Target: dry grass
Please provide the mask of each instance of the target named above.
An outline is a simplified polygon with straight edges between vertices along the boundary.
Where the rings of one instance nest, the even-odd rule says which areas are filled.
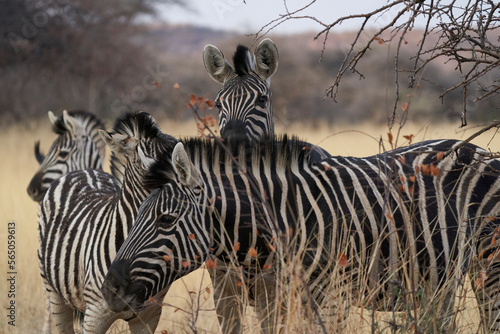
[[[0,269],[3,274],[0,283],[0,307],[4,310],[0,322],[0,333],[38,333],[42,325],[45,309],[45,298],[39,273],[36,251],[38,246],[37,225],[37,207],[27,195],[26,188],[37,167],[33,154],[33,144],[37,139],[42,139],[42,148],[46,151],[54,136],[51,131],[47,120],[25,128],[15,125],[2,129],[0,136],[0,155],[3,159],[1,166],[0,217],[1,224],[0,239],[2,250],[0,258]],[[165,301],[170,305],[165,307],[157,333],[165,330],[169,333],[190,333],[194,327],[200,333],[218,333],[218,325],[211,293],[210,279],[205,271],[199,270],[173,285]],[[301,138],[320,145],[333,154],[361,156],[375,154],[381,151],[378,140],[382,137],[386,139],[387,127],[373,127],[366,125],[355,125],[327,127],[313,129],[302,125],[295,124],[288,127],[286,132],[300,134]],[[5,316],[8,303],[6,278],[7,268],[5,251],[7,247],[7,222],[15,222],[16,226],[16,308],[17,314],[15,328],[8,325]],[[455,131],[456,125],[445,125],[422,127],[407,125],[400,135],[416,135],[415,141],[425,139],[448,138],[465,138],[474,131],[469,129],[465,134]],[[351,332],[359,333],[370,332],[370,312],[366,310],[355,310],[351,311],[349,326]],[[181,124],[169,122],[161,124],[163,131],[177,136],[196,135],[196,126],[191,122]],[[488,132],[473,143],[498,152],[500,148],[498,143],[489,144],[492,135]],[[463,333],[475,333],[478,319],[476,314],[472,314],[472,320],[466,320],[460,327]],[[249,312],[247,324],[249,334],[258,332],[258,319]],[[474,298],[469,295],[459,301],[463,304],[467,300],[474,301]],[[384,323],[381,317],[389,315],[376,314],[378,324]],[[112,331],[121,333],[123,326],[119,325]],[[466,312],[474,312],[474,305],[466,307]],[[345,129],[356,129],[356,132],[341,132]],[[408,144],[406,140],[399,140],[398,145]],[[385,140],[385,148],[389,150],[390,146]],[[284,128],[277,128],[278,133]]]

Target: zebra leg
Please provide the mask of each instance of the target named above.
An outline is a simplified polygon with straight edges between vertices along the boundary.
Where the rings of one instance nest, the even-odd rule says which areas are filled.
[[[237,297],[241,295],[241,288],[237,289],[237,275],[231,272],[230,268],[225,267],[223,263],[218,262],[217,269],[210,271],[214,288],[214,299],[216,307],[216,311],[222,328],[223,333],[242,333],[241,319],[243,316],[243,304],[240,298]]]
[[[278,333],[280,332],[277,326],[280,324],[279,318],[283,314],[278,308],[282,306],[280,301],[276,302],[276,280],[275,275],[263,273],[257,277],[252,288],[253,295],[255,299],[255,306],[256,312],[261,320],[261,327],[262,333]]]
[[[95,305],[91,305],[87,304],[87,307],[84,315],[83,328],[83,333],[87,334],[91,333],[100,334],[105,334],[111,325],[119,318],[117,314],[106,308],[100,307],[96,307]]]
[[[74,309],[66,304],[62,298],[54,292],[49,292],[50,306],[51,313],[55,324],[57,329],[59,333],[74,333],[73,324],[73,315]]]
[[[46,309],[44,322],[42,330],[42,333],[47,334],[47,333],[51,333],[52,321],[51,309],[50,304],[50,299],[47,295],[46,302]]]
[[[138,316],[128,322],[130,330],[132,334],[147,334],[154,333],[159,321],[161,315],[162,309],[160,304],[157,304],[150,307],[145,310],[140,312]]]

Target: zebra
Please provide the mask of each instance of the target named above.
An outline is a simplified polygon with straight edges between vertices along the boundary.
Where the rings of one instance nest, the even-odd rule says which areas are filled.
[[[38,253],[41,275],[49,298],[54,321],[60,333],[73,333],[73,310],[84,313],[83,333],[104,333],[115,320],[121,318],[129,321],[129,327],[133,333],[148,333],[156,328],[161,312],[161,307],[152,308],[138,314],[127,312],[118,315],[109,310],[100,292],[101,283],[118,249],[125,238],[133,222],[139,206],[149,193],[142,185],[144,174],[156,155],[160,154],[174,139],[162,133],[153,118],[148,113],[130,113],[124,115],[115,122],[112,133],[101,130],[99,132],[103,140],[112,152],[111,160],[114,177],[102,171],[90,169],[72,172],[53,182],[42,200],[39,221],[39,249]]]
[[[194,179],[205,196],[190,203],[173,203],[171,166],[176,163],[174,154],[160,157],[151,165],[147,183],[151,189],[157,187],[141,206],[134,225],[112,264],[103,283],[102,292],[110,308],[116,312],[145,309],[149,304],[148,297],[163,294],[172,282],[213,255],[220,261],[231,261],[250,276],[252,268],[262,268],[261,275],[272,257],[301,254],[304,281],[315,300],[322,303],[322,285],[338,266],[339,254],[346,257],[345,269],[353,283],[352,291],[361,295],[378,290],[383,302],[389,282],[403,281],[403,272],[424,278],[431,291],[441,291],[446,297],[447,305],[453,306],[453,294],[473,256],[476,245],[481,259],[478,272],[484,269],[483,286],[476,294],[483,312],[485,325],[492,331],[500,332],[499,273],[500,261],[495,262],[500,204],[500,160],[490,159],[488,152],[472,144],[453,140],[427,141],[366,158],[336,156],[320,162],[311,161],[298,142],[285,136],[279,140],[262,141],[258,144],[240,141],[227,151],[212,141],[191,140],[176,144],[173,151],[180,150],[193,164],[185,163],[185,172]],[[256,311],[263,318],[262,329],[271,332],[274,328],[272,309],[274,280],[279,271],[276,262],[261,277],[268,290],[254,296]],[[211,211],[209,220],[176,219],[193,204]],[[241,332],[240,324],[237,318],[234,325],[223,327],[225,332]],[[368,279],[369,284],[361,284],[364,276]],[[411,259],[405,262],[399,260],[402,256]],[[234,311],[241,306],[234,302]]]
[[[234,69],[224,57],[223,53],[215,46],[209,44],[205,46],[203,54],[204,65],[210,77],[224,86],[219,91],[215,100],[215,105],[219,110],[219,130],[222,138],[237,137],[246,137],[251,140],[257,141],[263,137],[274,135],[274,124],[271,100],[271,93],[270,88],[271,78],[277,70],[279,57],[278,49],[271,39],[267,38],[260,42],[252,55],[248,48],[242,45],[238,46],[233,57]],[[309,150],[314,160],[318,161],[331,156],[328,152],[317,146],[303,141],[304,147]]]
[[[69,111],[64,110],[61,117],[56,117],[53,112],[49,111],[48,115],[54,133],[59,134],[50,148],[48,153],[45,157],[40,151],[39,141],[35,143],[34,154],[40,166],[30,182],[27,189],[28,194],[35,202],[40,202],[52,182],[68,172],[90,168],[101,170],[105,157],[105,145],[98,133],[98,129],[104,129],[104,124],[93,114],[86,111]],[[42,331],[44,333],[48,333],[51,326],[50,303],[46,304],[46,314]],[[78,313],[75,317],[82,317]]]
[[[62,117],[56,117],[50,110],[47,114],[52,125],[53,132],[58,135],[49,150],[46,156],[41,154],[38,141],[35,145],[35,156],[39,163],[40,167],[31,180],[27,189],[28,194],[33,201],[40,202],[52,182],[71,171],[82,170],[88,168],[102,170],[105,157],[105,145],[98,133],[98,129],[104,129],[103,123],[91,113],[84,111],[69,111],[64,110]]]

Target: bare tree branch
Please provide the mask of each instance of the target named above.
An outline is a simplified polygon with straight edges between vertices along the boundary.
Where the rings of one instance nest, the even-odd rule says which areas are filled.
[[[491,74],[500,68],[500,39],[496,30],[500,28],[500,3],[490,0],[394,0],[370,12],[350,15],[338,18],[331,23],[325,23],[312,16],[300,15],[304,11],[319,1],[315,0],[295,11],[288,11],[287,1],[283,0],[287,12],[266,25],[255,34],[256,38],[266,34],[279,25],[289,20],[306,19],[316,21],[321,29],[314,39],[323,38],[323,48],[319,57],[323,57],[330,32],[344,22],[357,19],[363,19],[331,85],[326,89],[325,96],[336,100],[339,86],[344,75],[347,71],[358,74],[363,79],[363,75],[358,69],[359,64],[374,42],[383,43],[397,41],[396,56],[394,65],[396,94],[393,112],[388,121],[390,126],[394,123],[400,99],[399,90],[401,80],[399,72],[409,73],[409,87],[413,88],[418,75],[422,73],[425,67],[438,59],[455,64],[456,69],[461,73],[460,81],[445,89],[440,98],[444,98],[450,92],[459,90],[463,95],[462,127],[467,124],[467,106],[468,94],[472,91],[481,93],[474,101],[478,101],[497,96],[500,92],[498,79],[491,79]],[[406,43],[406,36],[415,26],[415,21],[420,18],[424,18],[425,25],[422,31],[418,50],[412,58],[413,64],[412,68],[401,68],[401,46]],[[381,26],[379,20],[382,16],[390,18]],[[379,26],[375,31],[371,30],[373,26]],[[430,39],[431,34],[434,38]]]

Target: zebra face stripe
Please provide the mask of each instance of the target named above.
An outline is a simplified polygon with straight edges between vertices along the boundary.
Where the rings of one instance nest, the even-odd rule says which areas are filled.
[[[222,89],[219,92],[215,104],[219,111],[219,127],[222,137],[239,136],[243,133],[251,139],[257,140],[265,134],[274,134],[274,126],[271,102],[271,93],[268,84],[253,72],[242,77],[236,76],[232,79],[227,81]],[[235,122],[239,125],[234,127]]]
[[[110,268],[103,284],[102,293],[111,309],[117,312],[131,309],[137,312],[147,306],[148,297],[162,294],[171,284],[176,279],[199,267],[204,260],[209,249],[209,241],[208,234],[203,223],[209,219],[206,207],[206,198],[199,187],[190,188],[173,182],[154,191],[141,206],[136,220],[131,231]]]

